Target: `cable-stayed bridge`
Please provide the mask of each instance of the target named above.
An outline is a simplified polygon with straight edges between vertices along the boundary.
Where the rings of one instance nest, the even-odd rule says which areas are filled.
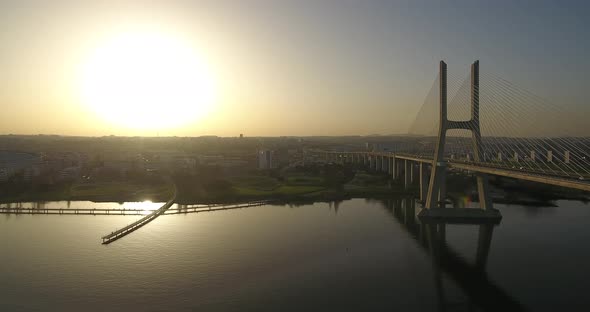
[[[562,107],[556,106],[500,77],[489,74],[484,75],[480,78],[479,61],[472,63],[470,73],[467,78],[448,74],[446,62],[440,61],[439,72],[410,130],[410,134],[415,137],[411,144],[401,144],[386,152],[378,151],[326,152],[326,160],[331,161],[362,163],[376,170],[388,171],[395,179],[403,179],[406,186],[416,182],[420,185],[420,196],[424,209],[419,213],[424,216],[439,217],[446,216],[500,218],[499,212],[493,208],[488,185],[488,175],[496,175],[586,191],[590,191],[590,140],[584,136],[588,126]],[[479,201],[481,209],[443,209],[446,205],[446,173],[450,169],[471,171],[476,176]]]

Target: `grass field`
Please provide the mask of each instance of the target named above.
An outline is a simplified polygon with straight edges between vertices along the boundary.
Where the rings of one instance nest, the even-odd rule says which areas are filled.
[[[271,177],[265,176],[248,176],[231,178],[231,180],[235,194],[243,196],[289,196],[305,194],[320,191],[326,189],[323,185],[323,179],[319,177],[307,176],[305,175],[287,176],[283,182]]]
[[[123,198],[131,198],[139,200],[158,199],[164,199],[172,196],[173,191],[170,185],[164,184],[165,183],[155,185],[121,181],[117,181],[113,182],[102,182],[86,184],[75,184],[70,187],[69,195],[73,199],[84,199],[91,198],[96,199]]]

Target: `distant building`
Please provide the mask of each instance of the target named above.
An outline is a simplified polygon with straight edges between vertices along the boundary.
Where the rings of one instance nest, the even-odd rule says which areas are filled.
[[[23,173],[25,170],[34,166],[38,166],[41,161],[41,157],[39,155],[20,152],[0,151],[0,182],[6,182],[13,176],[18,173]]]
[[[258,169],[267,169],[276,168],[276,165],[274,159],[274,151],[270,150],[259,150],[257,156],[258,165]]]

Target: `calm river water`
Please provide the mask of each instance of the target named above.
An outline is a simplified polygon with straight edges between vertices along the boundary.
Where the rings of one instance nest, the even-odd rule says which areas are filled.
[[[537,311],[573,310],[590,311],[590,265],[590,206],[579,202],[559,201],[557,207],[531,207],[496,205],[504,216],[498,226],[460,225],[419,225],[413,217],[412,201],[377,201],[354,199],[336,204],[320,203],[295,207],[270,205],[236,210],[162,216],[135,232],[109,245],[100,245],[100,237],[139,218],[135,216],[0,215],[0,311],[300,311],[323,310],[348,311],[506,311],[515,309]],[[71,206],[93,204],[86,202],[72,202]]]

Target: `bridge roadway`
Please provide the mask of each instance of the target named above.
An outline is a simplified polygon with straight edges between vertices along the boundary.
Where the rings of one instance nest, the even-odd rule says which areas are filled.
[[[463,162],[458,160],[446,159],[445,161],[448,168],[452,168],[506,177],[552,185],[581,190],[586,191],[590,191],[590,182],[584,180],[580,180],[567,175],[533,173],[519,170],[514,170],[502,167],[495,166],[491,163],[473,162]],[[344,155],[348,154],[384,157],[395,157],[395,159],[407,160],[419,163],[425,163],[433,165],[433,159],[429,158],[406,154],[396,154],[384,152],[331,152],[329,153]]]

